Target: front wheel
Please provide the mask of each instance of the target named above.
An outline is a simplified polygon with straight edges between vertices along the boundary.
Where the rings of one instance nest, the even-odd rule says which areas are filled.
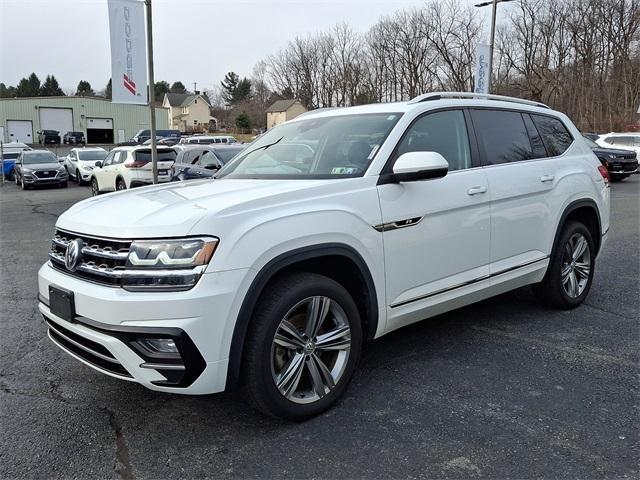
[[[116,183],[116,190],[120,191],[122,190],[126,190],[126,184],[123,179],[118,179]]]
[[[75,179],[78,185],[82,185],[83,183],[81,175],[78,169],[76,169],[75,174]]]
[[[267,414],[292,420],[302,420],[319,414],[331,407],[344,393],[358,363],[362,345],[362,325],[357,306],[348,291],[341,285],[328,277],[311,273],[294,273],[284,277],[268,288],[258,302],[248,334],[243,365],[243,376],[244,386],[256,407]]]
[[[96,178],[92,178],[91,183],[91,190],[92,196],[98,196],[100,193],[99,187]]]
[[[534,292],[539,299],[548,305],[556,308],[567,309],[575,308],[583,302],[589,292],[595,269],[595,248],[591,234],[584,224],[572,221],[564,227],[557,244],[552,254],[547,272],[542,282],[533,287]]]

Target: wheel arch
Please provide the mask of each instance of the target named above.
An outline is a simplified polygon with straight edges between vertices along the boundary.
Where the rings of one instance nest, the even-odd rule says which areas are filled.
[[[598,254],[602,240],[602,224],[600,214],[596,202],[591,199],[580,199],[572,202],[565,208],[561,216],[556,229],[552,248],[555,249],[561,233],[567,222],[574,220],[583,223],[589,230],[592,235],[592,238],[595,245],[596,255]]]
[[[351,294],[358,307],[363,325],[363,335],[365,339],[372,339],[375,335],[378,324],[378,299],[372,275],[364,259],[353,247],[338,243],[329,243],[298,248],[279,255],[268,262],[254,278],[243,300],[232,335],[226,381],[226,390],[232,390],[240,384],[243,353],[249,324],[255,307],[262,293],[271,281],[282,275],[294,271],[311,271],[325,275],[341,283]],[[339,263],[340,271],[327,271]],[[360,279],[350,280],[355,272]],[[354,296],[354,291],[363,294]],[[356,291],[361,286],[363,291]],[[344,285],[346,278],[348,285]]]

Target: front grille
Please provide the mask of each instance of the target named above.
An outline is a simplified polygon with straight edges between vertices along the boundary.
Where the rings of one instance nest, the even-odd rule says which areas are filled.
[[[133,378],[111,353],[110,351],[103,346],[93,341],[83,337],[44,317],[49,327],[49,333],[53,340],[79,357],[98,368],[124,377]]]
[[[35,171],[34,173],[37,178],[41,178],[46,179],[55,177],[57,173],[57,171],[53,170],[54,171],[49,170],[51,171]]]
[[[99,238],[76,234],[57,229],[52,240],[51,250],[49,254],[53,267],[66,273],[75,276],[100,284],[114,286],[120,286],[130,247],[132,241]],[[68,243],[76,239],[81,239],[83,244],[80,262],[75,271],[68,270],[65,266],[65,255]]]

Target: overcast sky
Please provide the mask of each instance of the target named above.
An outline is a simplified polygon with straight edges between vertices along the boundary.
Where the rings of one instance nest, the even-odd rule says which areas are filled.
[[[226,72],[234,71],[242,76],[249,76],[255,63],[285,46],[295,36],[325,30],[340,22],[346,22],[358,31],[364,32],[382,16],[403,8],[422,5],[423,1],[405,0],[326,0],[322,1],[300,0],[279,1],[269,0],[237,1],[203,0],[153,0],[153,18],[155,73],[156,80],[181,81],[192,91],[194,80],[200,90],[210,89],[222,80]],[[74,90],[79,80],[88,80],[96,91],[103,89],[110,76],[110,63],[107,0],[0,0],[0,81],[11,86],[34,71],[42,82],[47,74],[54,74],[64,90]]]

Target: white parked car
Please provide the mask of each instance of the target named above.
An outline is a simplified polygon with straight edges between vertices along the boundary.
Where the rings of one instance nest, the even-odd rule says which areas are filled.
[[[94,196],[107,192],[118,190],[122,190],[145,185],[153,184],[153,174],[151,158],[151,149],[147,146],[125,146],[113,148],[103,161],[97,163],[91,174],[91,189]],[[176,152],[171,148],[157,148],[158,159],[157,164],[159,182],[168,182],[171,178],[171,168],[175,162]]]
[[[74,179],[79,184],[90,181],[92,176],[93,170],[96,166],[96,162],[100,161],[104,161],[108,153],[104,148],[98,147],[87,147],[85,148],[72,148],[69,153],[64,159],[64,165],[67,171],[69,177]]]
[[[241,386],[260,409],[272,415],[301,420],[328,409],[345,391],[357,365],[364,343],[401,327],[531,283],[539,297],[548,304],[565,309],[577,307],[589,293],[598,255],[609,231],[609,186],[607,172],[567,117],[540,104],[498,96],[458,93],[433,93],[403,103],[379,104],[306,113],[267,132],[220,171],[215,179],[172,183],[80,201],[58,218],[48,262],[39,270],[39,309],[48,324],[50,339],[66,352],[106,375],[137,382],[156,391],[203,395]]]
[[[609,148],[629,150],[635,151],[640,159],[640,132],[629,132],[627,133],[612,133],[601,135],[596,141],[597,144],[605,148]]]
[[[205,135],[192,135],[194,136],[184,137],[180,140],[179,144],[235,144],[239,143],[235,137],[227,135],[215,135],[211,136]]]

